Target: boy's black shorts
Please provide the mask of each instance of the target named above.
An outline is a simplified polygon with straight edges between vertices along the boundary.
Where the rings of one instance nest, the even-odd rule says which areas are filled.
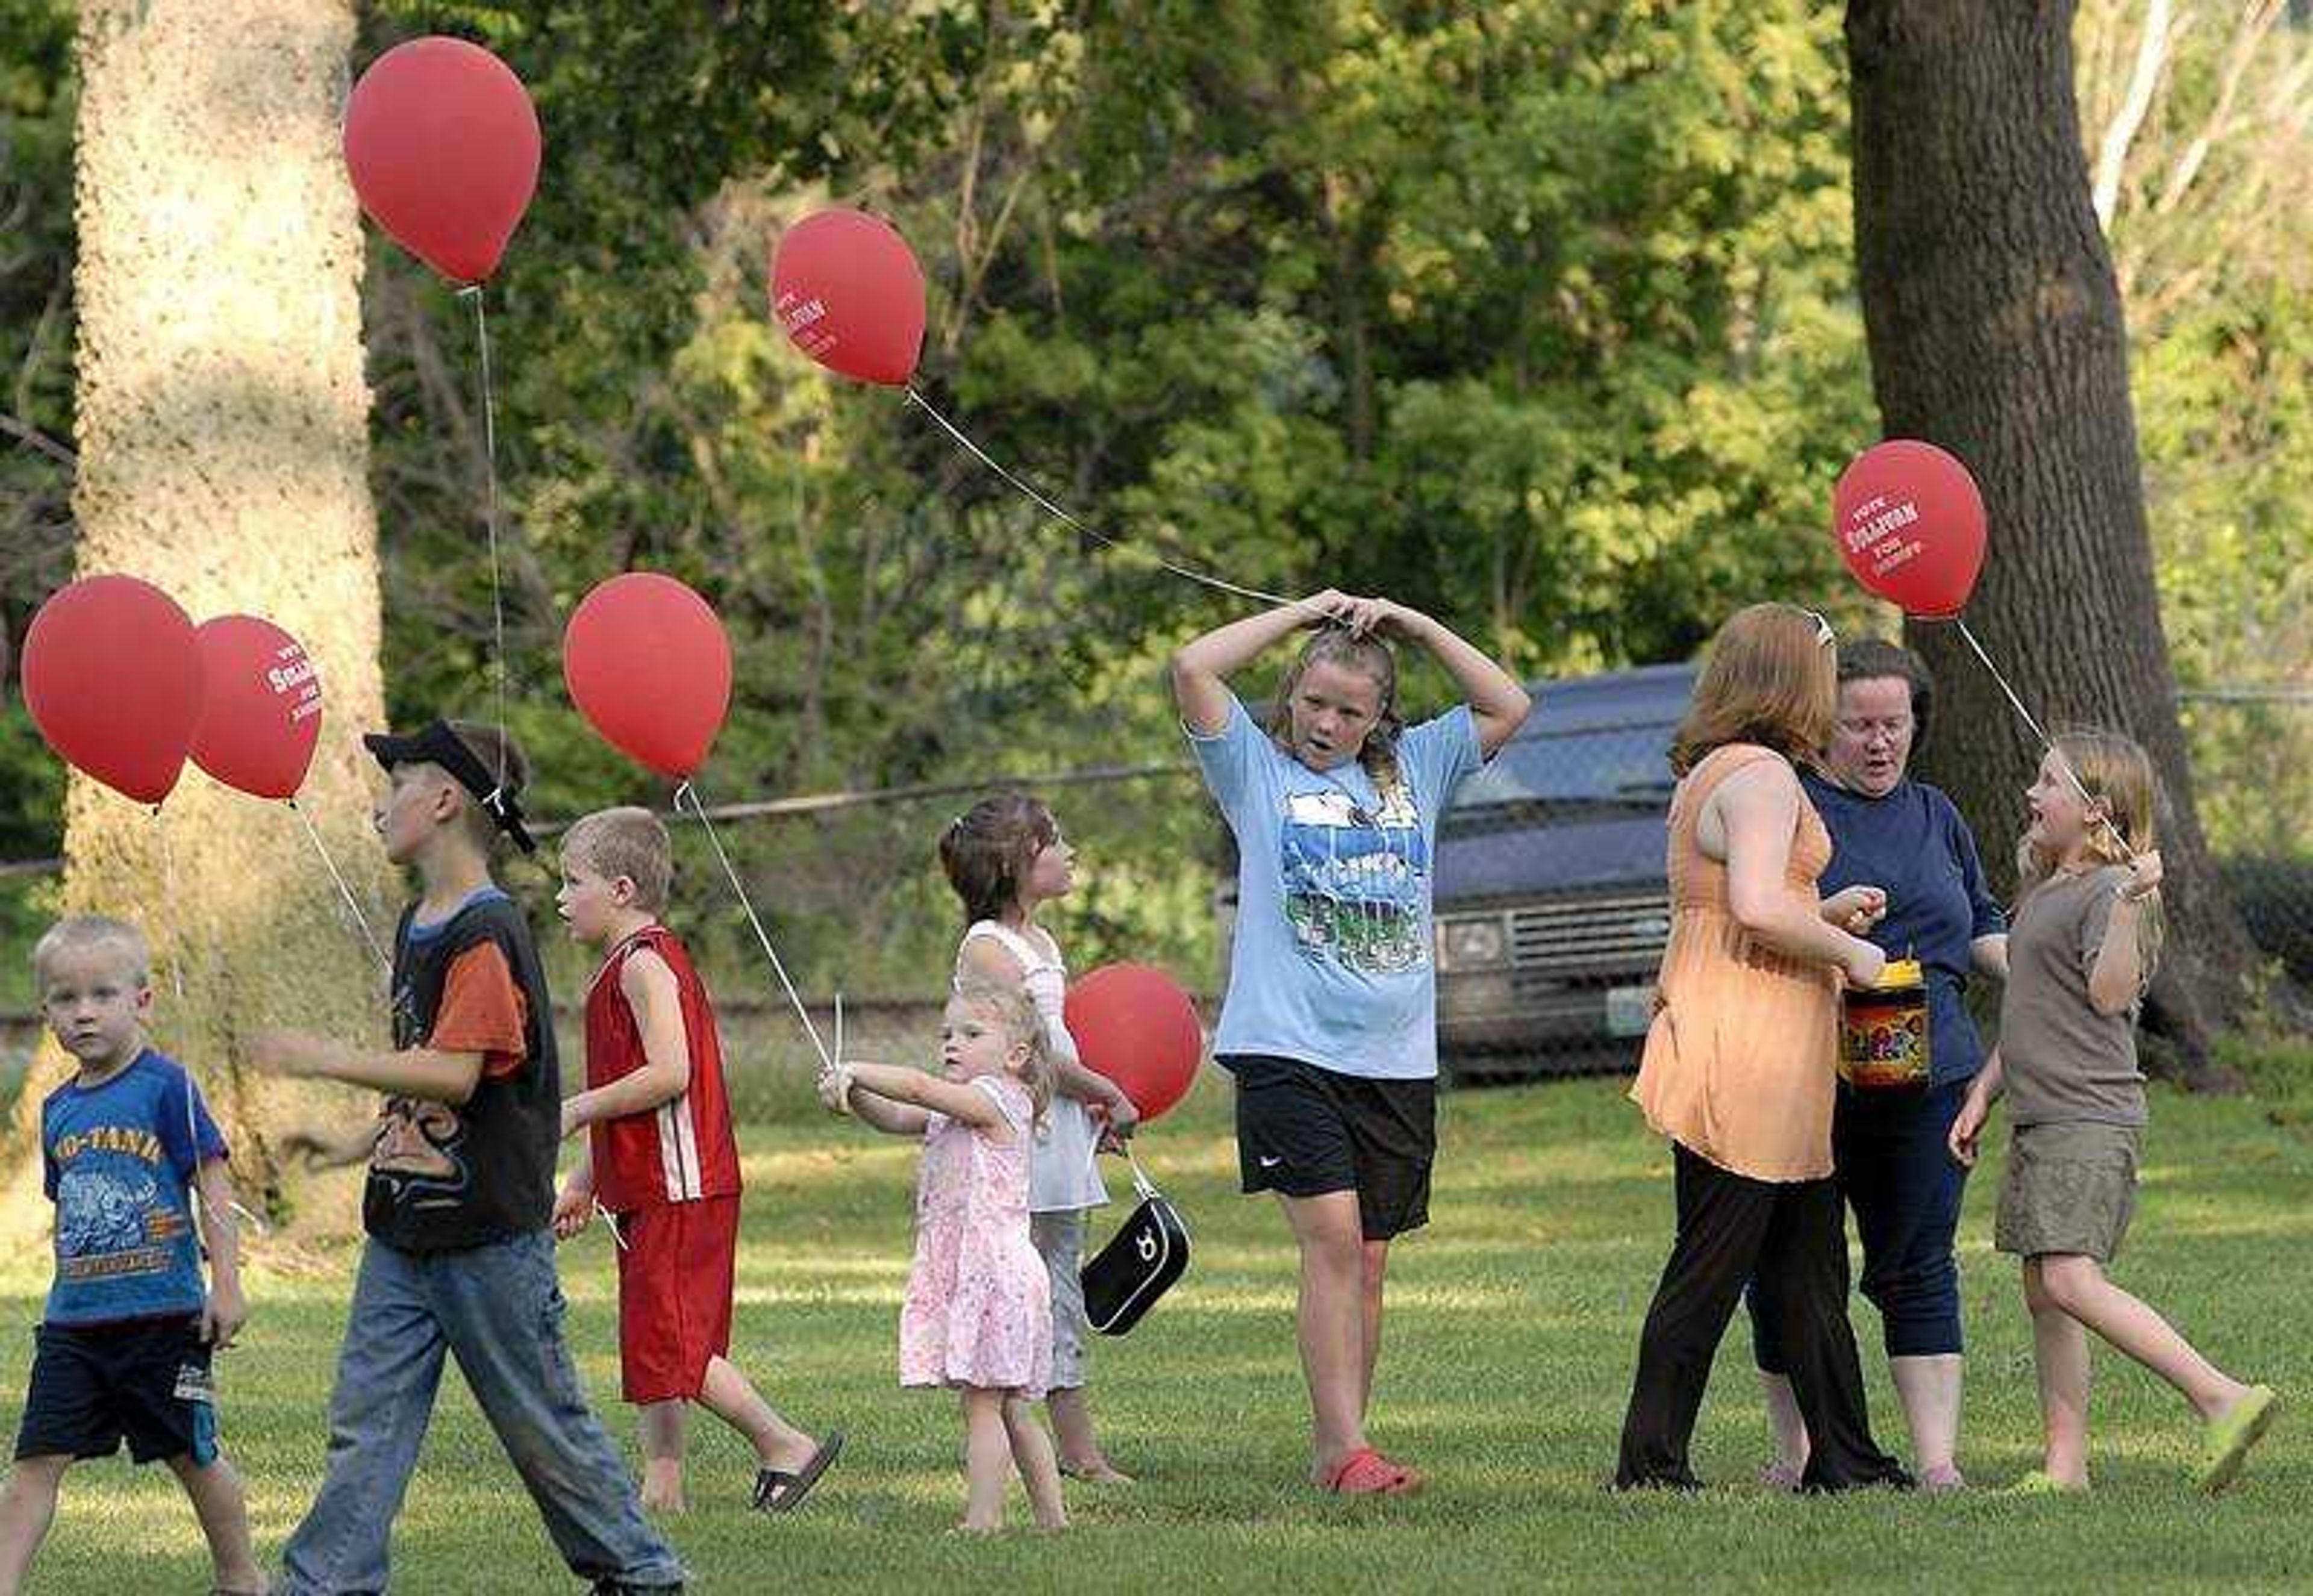
[[[1380,1080],[1348,1075],[1294,1059],[1234,1054],[1218,1060],[1236,1079],[1236,1113],[1242,1188],[1247,1194],[1269,1189],[1297,1198],[1353,1189],[1359,1197],[1362,1234],[1369,1241],[1385,1240],[1425,1223],[1436,1144],[1434,1079]]]
[[[86,1326],[41,1324],[36,1330],[37,1350],[15,1451],[16,1459],[59,1455],[85,1459],[110,1456],[125,1440],[136,1464],[184,1456],[204,1468],[219,1456],[208,1346],[200,1340],[198,1317],[170,1318]]]

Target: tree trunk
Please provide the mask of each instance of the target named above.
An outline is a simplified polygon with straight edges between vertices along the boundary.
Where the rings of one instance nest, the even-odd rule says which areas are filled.
[[[356,732],[382,723],[381,610],[358,299],[364,242],[339,151],[339,125],[356,22],[352,0],[83,0],[75,50],[80,80],[75,177],[79,573],[132,573],[170,592],[196,620],[234,610],[267,616],[300,638],[317,662],[326,707],[319,753],[300,800],[378,926],[389,881],[368,818],[373,789]],[[106,912],[140,924],[155,949],[154,1039],[193,1072],[226,1130],[243,1201],[280,1197],[268,1130],[327,1100],[244,1074],[239,1039],[256,1025],[295,1022],[352,1037],[378,1033],[381,978],[293,811],[218,786],[191,766],[157,816],[77,776],[66,800],[66,908]]]
[[[2123,311],[2110,259],[2094,210],[2075,102],[2069,0],[1851,0],[1847,13],[1858,276],[1876,394],[1887,435],[1925,438],[1956,452],[1978,477],[1991,517],[1991,549],[1966,619],[2044,725],[2082,722],[2123,729],[2150,750],[2164,793],[2159,819],[2171,936],[2148,1004],[2147,1025],[2176,1046],[2175,1068],[2195,1083],[2214,1082],[2208,1045],[2243,1004],[2254,951],[2213,872],[2197,816],[2155,584],[2129,390]],[[2041,751],[1950,625],[1911,623],[1906,635],[1936,671],[1939,704],[1924,770],[1952,794],[1976,829],[1996,879],[2010,877],[2024,812],[2021,792]]]

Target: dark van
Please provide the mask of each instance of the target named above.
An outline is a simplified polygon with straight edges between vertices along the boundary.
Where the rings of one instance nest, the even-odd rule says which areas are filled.
[[[1696,667],[1679,663],[1533,685],[1536,706],[1515,740],[1464,785],[1442,820],[1433,875],[1440,1074],[1453,1082],[1631,1068],[1653,1010],[1654,983],[1670,926],[1666,875],[1666,810],[1673,785],[1667,752],[1693,692]]]

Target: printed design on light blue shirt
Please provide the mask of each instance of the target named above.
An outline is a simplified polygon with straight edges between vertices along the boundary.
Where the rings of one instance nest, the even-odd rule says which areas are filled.
[[[1280,869],[1285,911],[1301,954],[1314,960],[1331,960],[1346,970],[1375,976],[1421,969],[1429,956],[1423,916],[1430,860],[1422,818],[1407,783],[1394,782],[1375,812],[1368,813],[1347,791],[1286,793],[1279,837]]]
[[[189,1188],[201,1159],[224,1157],[224,1145],[198,1094],[179,1065],[149,1050],[115,1076],[92,1089],[68,1082],[42,1104],[44,1189],[56,1205],[54,1239],[55,1275],[45,1316],[54,1323],[90,1323],[197,1310],[204,1294]]]
[[[59,1276],[70,1281],[166,1274],[174,1262],[174,1242],[187,1229],[180,1216],[160,1206],[158,1184],[149,1176],[128,1177],[101,1169],[75,1169],[60,1177],[57,1197],[57,1241]]]

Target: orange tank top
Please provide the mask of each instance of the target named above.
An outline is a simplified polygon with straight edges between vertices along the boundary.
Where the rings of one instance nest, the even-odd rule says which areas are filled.
[[[1729,744],[1713,751],[1682,780],[1673,796],[1669,817],[1667,869],[1673,923],[1658,983],[1657,1007],[1631,1096],[1656,1130],[1720,1168],[1754,1179],[1784,1182],[1822,1179],[1832,1174],[1839,973],[1828,966],[1789,958],[1755,942],[1740,927],[1728,907],[1727,866],[1701,851],[1697,821],[1712,793],[1728,776],[1780,755],[1755,744]],[[1812,901],[1833,846],[1821,818],[1803,795],[1786,873],[1791,889]]]

